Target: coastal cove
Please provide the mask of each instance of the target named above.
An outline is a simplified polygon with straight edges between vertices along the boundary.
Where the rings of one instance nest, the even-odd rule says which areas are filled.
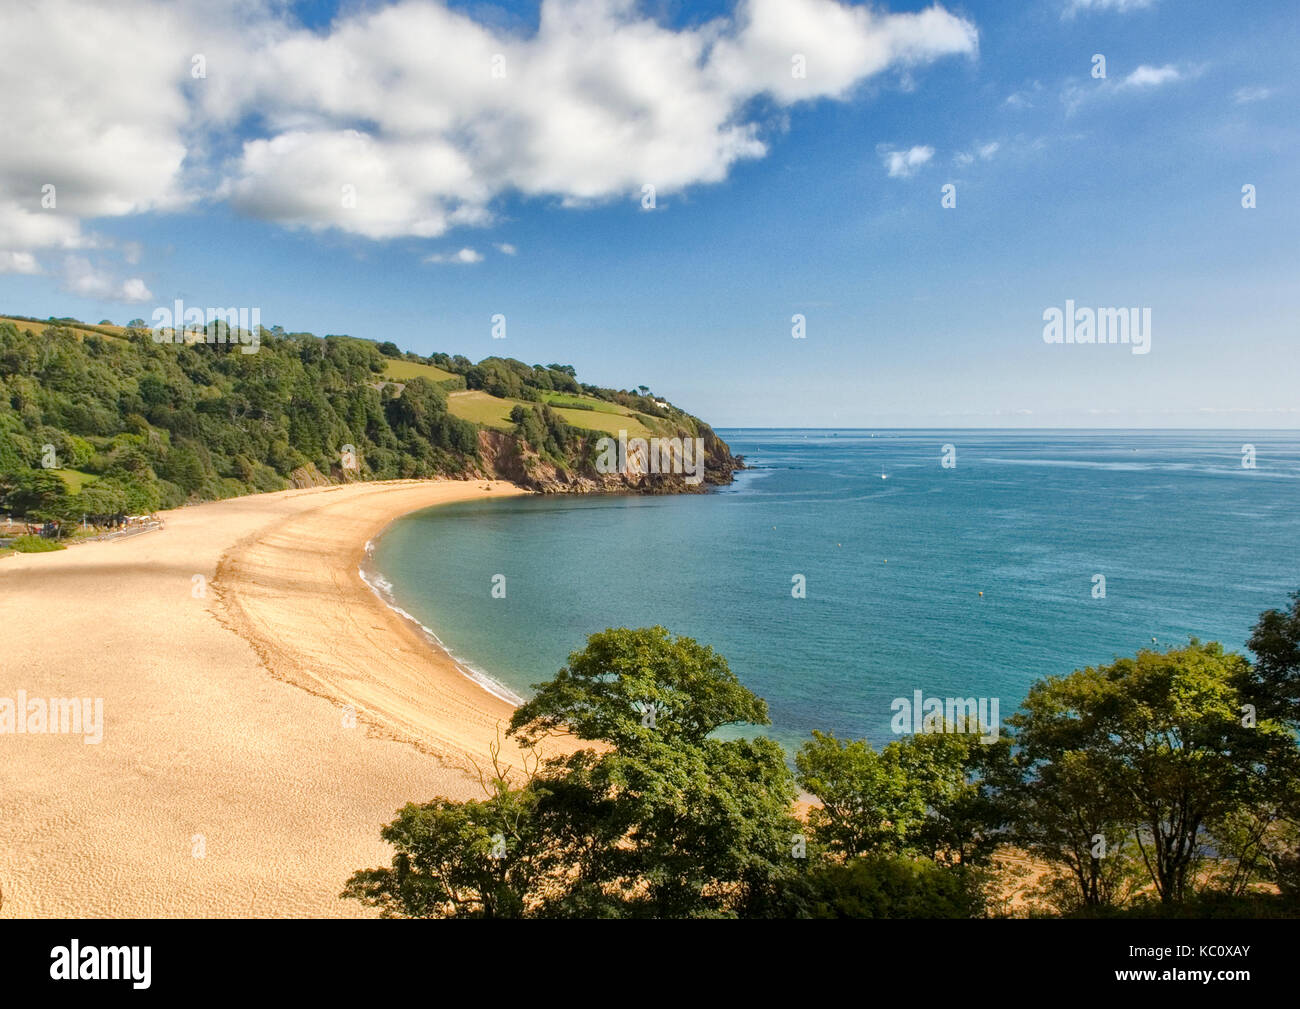
[[[1000,697],[1003,719],[1015,711],[1032,681],[1152,647],[1183,645],[1191,635],[1240,650],[1258,613],[1291,592],[1300,558],[1300,514],[1293,506],[1300,479],[1300,441],[1288,432],[1144,431],[718,431],[749,466],[732,485],[702,496],[546,496],[450,505],[401,518],[376,543],[372,565],[398,605],[435,634],[455,658],[506,696],[529,697],[531,684],[551,678],[590,633],[612,626],[662,625],[717,648],[744,684],[768,700],[774,725],[767,732],[792,750],[815,728],[880,744],[891,739],[892,703],[919,690],[936,697]],[[793,595],[795,575],[805,576],[806,599]],[[1246,444],[1253,445],[1255,468],[1242,467]]]

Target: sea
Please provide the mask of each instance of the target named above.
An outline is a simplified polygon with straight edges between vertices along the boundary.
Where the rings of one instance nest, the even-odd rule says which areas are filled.
[[[729,486],[692,496],[535,496],[442,506],[404,516],[376,540],[367,578],[387,601],[420,625],[486,687],[511,700],[526,697],[602,628],[659,625],[714,647],[745,686],[767,700],[772,725],[727,730],[770,735],[792,752],[816,729],[881,745],[894,738],[896,699],[997,697],[1003,721],[1041,678],[1199,639],[1241,651],[1262,610],[1284,607],[1300,585],[1300,433],[1291,431],[734,430],[717,432],[748,465]]]

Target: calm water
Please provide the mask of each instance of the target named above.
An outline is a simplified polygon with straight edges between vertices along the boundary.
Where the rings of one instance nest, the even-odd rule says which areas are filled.
[[[775,738],[794,746],[814,727],[879,743],[889,739],[890,701],[920,688],[929,696],[999,696],[1005,720],[1035,679],[1134,653],[1142,646],[1181,644],[1193,635],[1240,649],[1260,611],[1281,605],[1300,584],[1300,435],[1275,432],[906,432],[730,430],[718,432],[754,466],[728,488],[700,496],[520,499],[436,508],[401,519],[378,541],[374,562],[398,605],[429,627],[462,662],[519,695],[553,674],[590,633],[611,626],[662,625],[715,646],[746,685],[769,701]],[[1256,446],[1257,469],[1242,468],[1244,443]],[[807,598],[791,597],[794,574],[806,575]],[[945,442],[956,446],[956,468],[940,466]],[[506,575],[506,598],[490,595],[495,574]],[[1092,598],[1095,574],[1105,575],[1105,599]]]

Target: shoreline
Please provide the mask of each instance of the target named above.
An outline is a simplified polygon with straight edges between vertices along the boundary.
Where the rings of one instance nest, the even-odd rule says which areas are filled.
[[[393,484],[392,493],[364,494],[339,506],[330,501],[291,517],[254,540],[242,542],[222,556],[212,586],[219,601],[218,620],[254,647],[270,674],[340,706],[351,705],[370,734],[411,745],[469,774],[476,773],[473,762],[486,759],[499,727],[504,731],[515,705],[485,688],[424,630],[423,625],[380,597],[364,576],[367,548],[398,518],[442,503],[522,495],[529,492],[497,480],[483,491],[484,481],[445,481],[405,488]],[[382,676],[372,665],[382,660]],[[311,547],[304,562],[303,545]]]
[[[368,549],[398,518],[448,503],[525,495],[531,492],[503,481],[480,480],[356,485],[349,486],[391,486],[393,493],[362,494],[338,507],[328,500],[250,541],[241,542],[222,557],[213,584],[219,603],[217,619],[254,648],[271,675],[341,706],[350,704],[371,735],[410,745],[472,776],[510,720],[517,704],[490,690],[456,659],[424,624],[377,593],[364,575]],[[521,766],[519,749],[502,739],[502,755],[514,766]],[[313,565],[299,567],[303,544],[312,545]],[[382,675],[376,675],[368,665],[383,659]]]
[[[373,567],[373,549],[381,541],[393,524],[417,512],[409,512],[396,517],[366,542],[357,573],[361,580],[382,605],[417,629],[432,649],[445,655],[456,667],[463,676],[494,697],[514,707],[522,703],[524,699],[515,694],[505,685],[487,673],[476,669],[455,655],[432,628],[424,624],[414,615],[399,605],[392,591],[392,584],[377,567]]]
[[[373,911],[337,896],[349,874],[392,858],[378,831],[406,802],[482,797],[475,764],[485,764],[514,707],[486,690],[447,653],[385,603],[360,577],[366,545],[399,517],[438,504],[528,493],[499,481],[446,481],[365,482],[249,496],[172,510],[155,535],[81,544],[69,551],[15,556],[0,569],[0,622],[10,639],[0,671],[0,696],[103,698],[103,741],[95,746],[69,734],[0,735],[0,917],[373,916]],[[505,743],[502,762],[518,767],[517,749]],[[355,728],[346,726],[347,704],[356,710]]]

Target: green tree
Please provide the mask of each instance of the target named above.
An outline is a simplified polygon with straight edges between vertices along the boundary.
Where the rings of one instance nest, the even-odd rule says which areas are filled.
[[[129,494],[128,489],[116,481],[108,479],[85,485],[74,498],[72,504],[73,511],[81,515],[115,515],[126,511]]]
[[[879,753],[865,740],[843,741],[814,729],[811,741],[805,742],[796,755],[798,784],[820,801],[809,811],[809,824],[828,850],[848,859],[874,852],[894,855],[908,850],[926,816],[926,797],[917,781],[909,775],[901,760],[902,753],[898,746],[888,745]]]
[[[1295,726],[1300,725],[1300,592],[1292,594],[1289,609],[1273,609],[1261,614],[1246,645],[1257,657],[1244,680],[1242,689],[1245,702],[1255,705],[1258,717],[1283,719]]]
[[[14,477],[11,488],[6,495],[3,503],[6,510],[12,513],[43,521],[55,519],[62,520],[69,518],[71,501],[66,485],[58,473],[45,469],[19,471]]]
[[[180,444],[173,447],[167,454],[159,470],[159,476],[175,484],[188,493],[194,493],[202,487],[206,478],[205,468],[199,452],[192,444]]]
[[[508,768],[501,765],[494,750],[492,778],[483,782],[487,799],[462,802],[439,798],[423,804],[409,803],[398,812],[397,819],[383,828],[380,836],[397,850],[391,866],[358,871],[351,876],[340,896],[380,909],[382,917],[429,918],[461,917],[480,918],[519,918],[535,907],[540,899],[536,889],[541,875],[540,838],[532,819],[539,793],[531,788],[511,786]]]
[[[813,864],[806,874],[792,881],[774,911],[782,917],[880,919],[967,919],[984,916],[986,910],[981,874],[967,865],[946,866],[927,860],[903,856],[875,855],[840,862],[824,861]]]
[[[548,761],[537,784],[563,797],[570,811],[576,806],[605,842],[588,867],[584,893],[620,894],[624,913],[657,917],[735,915],[759,905],[793,868],[794,839],[802,830],[792,813],[794,783],[779,746],[767,738],[718,739],[711,735],[725,726],[768,724],[766,704],[741,685],[721,655],[687,637],[674,638],[664,628],[612,629],[591,635],[585,649],[570,656],[568,665],[514,713],[510,731],[528,743],[559,731],[606,747]]]
[[[1213,643],[1203,645],[1194,640],[1186,647],[1162,653],[1146,650],[1107,666],[1092,667],[1034,684],[1021,712],[1011,719],[1030,785],[1044,783],[1036,792],[1040,801],[1046,788],[1062,787],[1082,802],[1087,777],[1096,776],[1090,810],[1076,813],[1071,825],[1068,808],[1055,812],[1051,830],[1058,837],[1090,829],[1106,834],[1117,824],[1132,831],[1138,854],[1162,902],[1175,903],[1187,897],[1204,849],[1206,827],[1214,820],[1266,797],[1265,778],[1258,773],[1259,766],[1294,744],[1279,724],[1265,721],[1250,727],[1243,725],[1239,687],[1245,678],[1245,659]],[[1051,809],[1041,800],[1029,813],[1046,822]]]
[[[983,731],[922,733],[891,741],[877,753],[866,740],[844,741],[816,731],[795,755],[799,785],[819,799],[820,805],[810,810],[809,823],[828,850],[847,859],[865,854],[912,855],[970,864],[986,861],[1000,840],[1004,810],[1000,797],[1002,788],[1012,780],[1009,741],[981,742]]]
[[[699,745],[713,731],[729,724],[768,725],[767,704],[742,685],[720,654],[688,637],[671,637],[664,627],[635,629],[619,628],[591,634],[583,651],[571,654],[567,663],[550,682],[535,685],[538,693],[514,711],[510,731],[529,744],[552,732],[567,731],[580,739],[606,742],[616,747],[656,739]],[[652,727],[648,726],[647,705],[656,708]]]
[[[383,834],[399,850],[392,866],[354,874],[342,896],[363,900],[390,915],[520,915],[542,917],[697,917],[751,915],[770,905],[796,871],[800,824],[792,815],[794,784],[780,747],[769,739],[718,739],[711,734],[729,724],[766,722],[766,705],[739,684],[723,659],[707,647],[658,627],[595,633],[551,682],[538,685],[538,695],[517,710],[509,730],[529,745],[558,732],[597,744],[545,762],[521,784],[500,773],[487,803],[455,803],[442,798],[423,807],[408,806]],[[506,841],[495,860],[484,853],[495,829]]]
[[[1057,868],[1060,876],[1048,883],[1046,896],[1062,911],[1117,906],[1132,894],[1137,852],[1133,840],[1138,811],[1127,790],[1121,787],[1119,768],[1106,756],[1093,751],[1081,723],[1068,720],[1051,730],[1022,733],[1018,756],[1024,775],[1005,795],[1012,824],[1010,839],[1031,854]]]

